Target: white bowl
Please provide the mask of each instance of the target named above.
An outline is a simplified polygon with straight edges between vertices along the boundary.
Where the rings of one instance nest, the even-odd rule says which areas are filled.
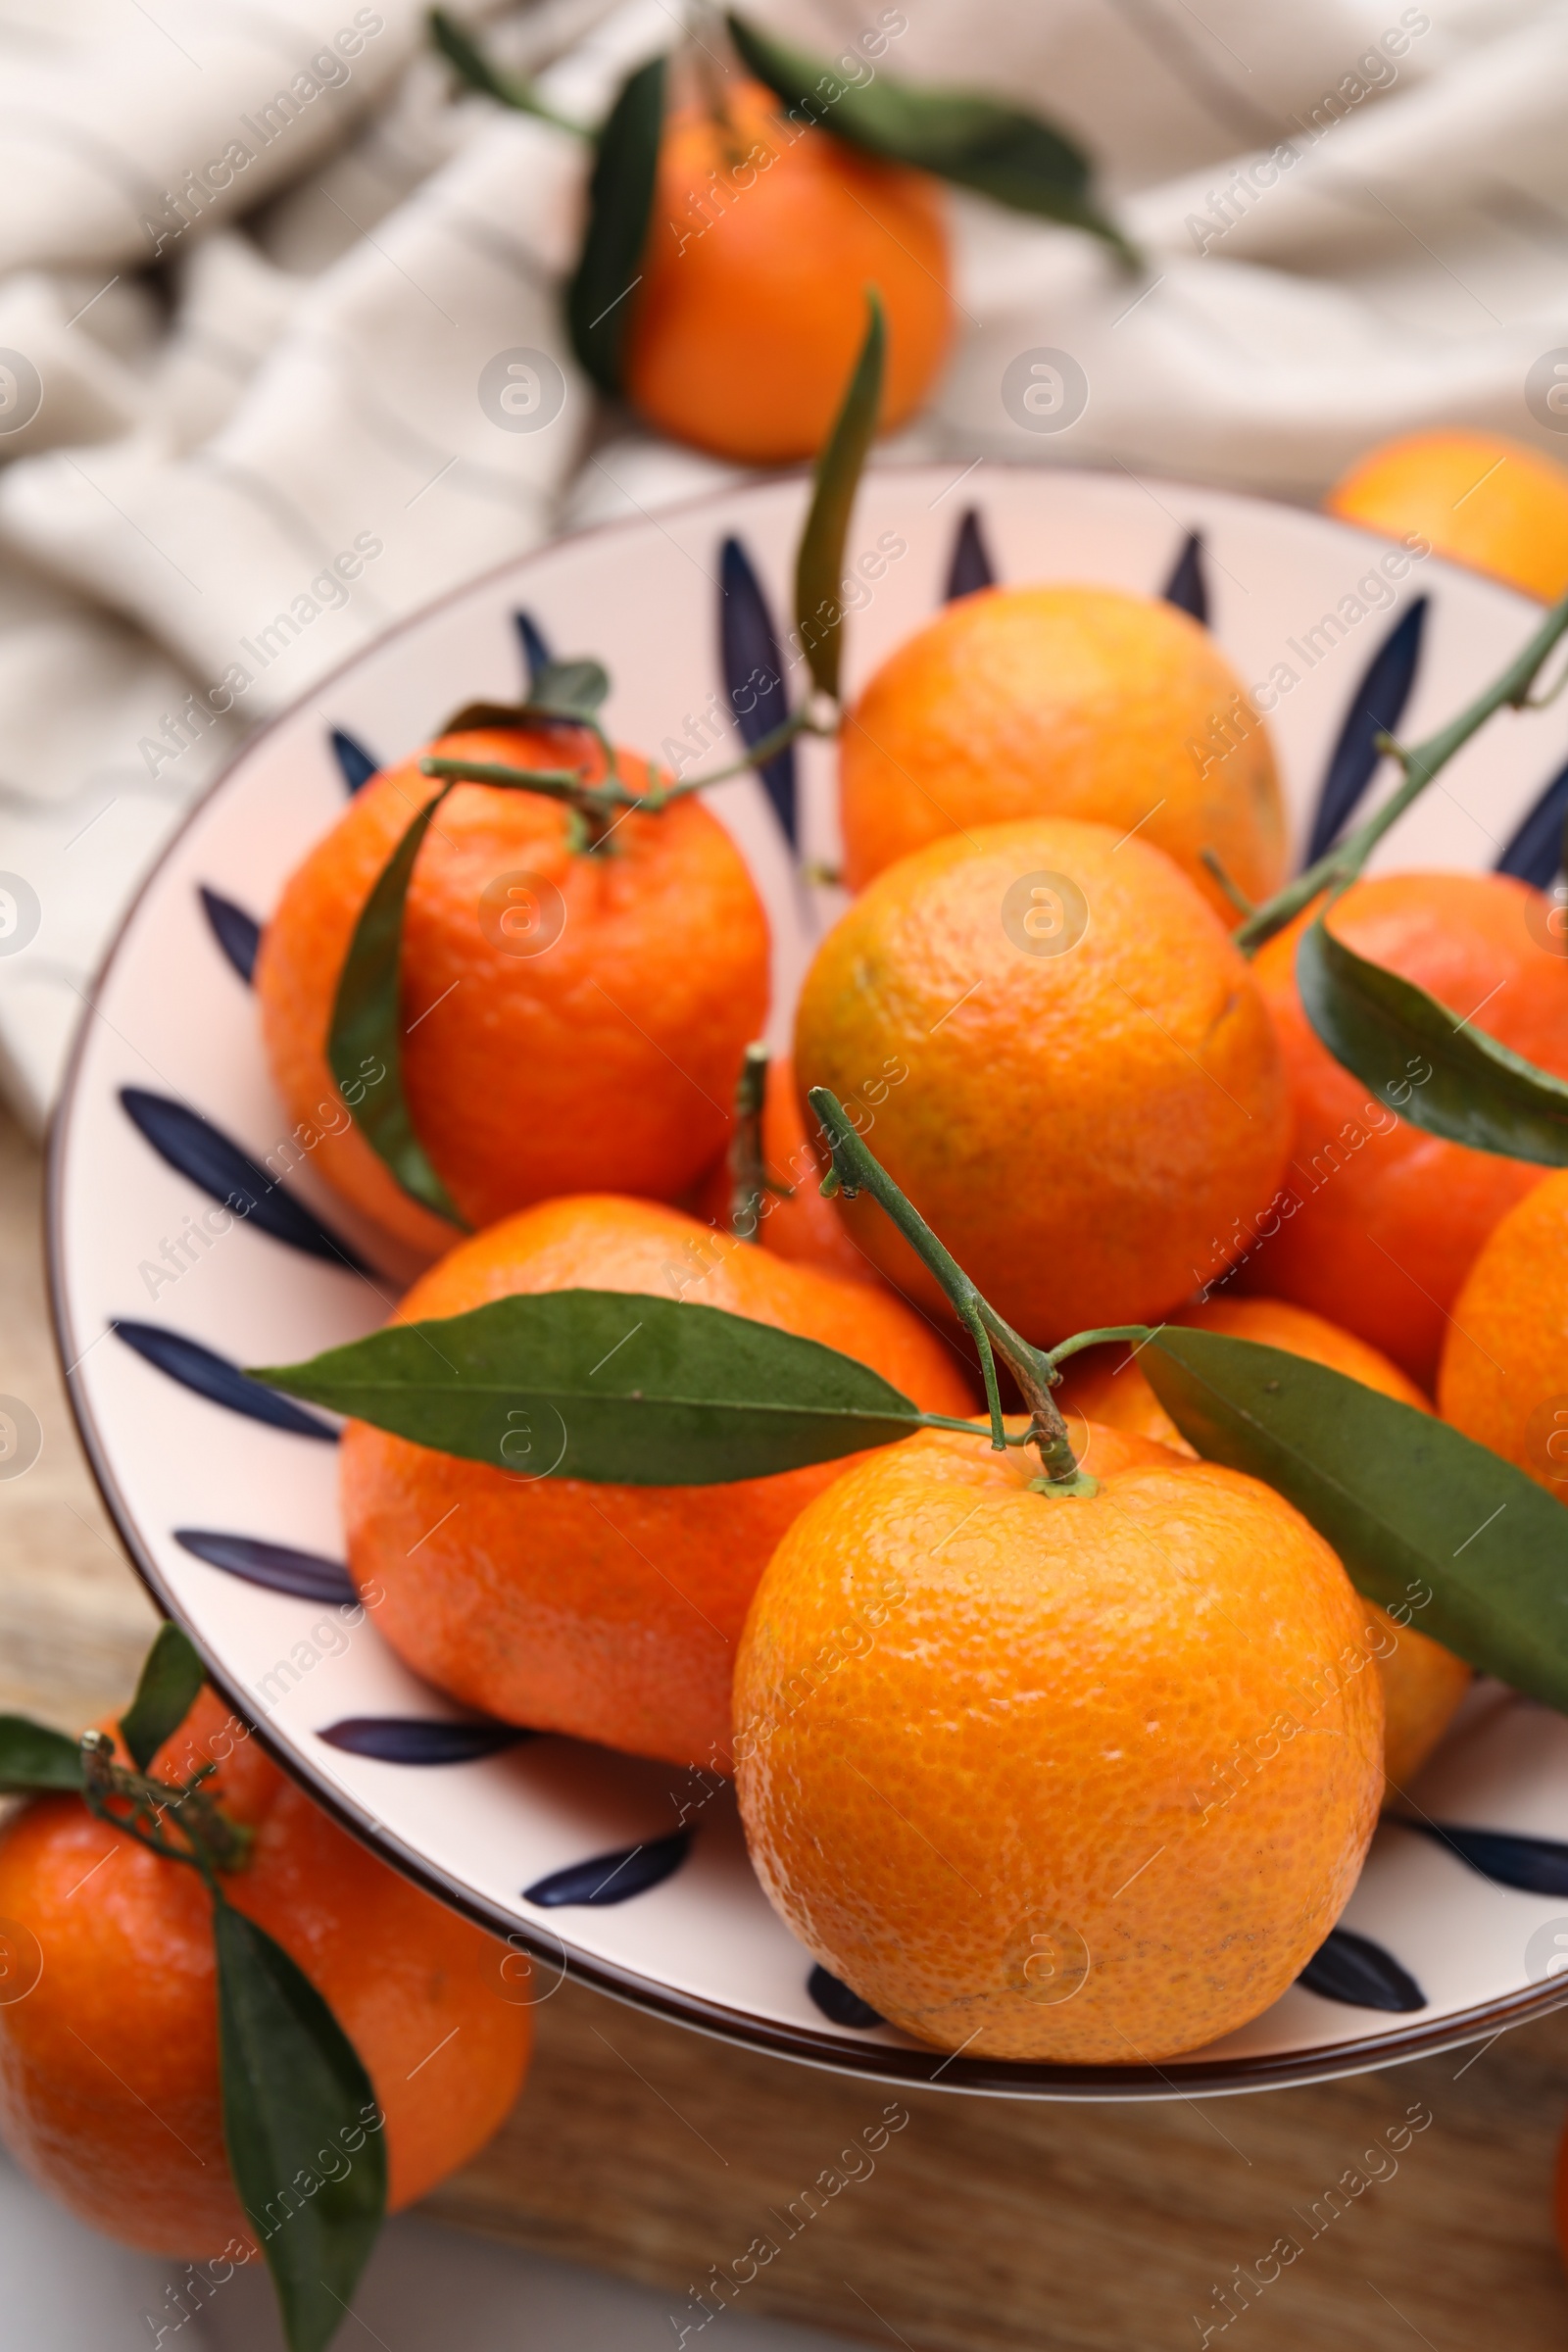
[[[201,1357],[170,1358],[171,1335],[238,1364],[294,1360],[378,1325],[411,1267],[301,1165],[283,1188],[378,1271],[366,1276],[240,1220],[160,1283],[160,1252],[226,1189],[222,1137],[262,1163],[289,1130],[263,1059],[254,1004],[203,908],[202,887],[260,916],[345,801],[334,728],[387,761],[410,754],[458,704],[520,691],[516,612],[526,610],[561,654],[599,653],[615,680],[608,716],[618,739],[670,757],[722,684],[718,654],[719,548],[740,538],[776,610],[785,610],[805,485],[791,478],[725,493],[659,517],[586,533],[497,572],[395,630],[252,741],[185,824],[129,914],[85,1020],[54,1138],[51,1245],[58,1330],[83,1437],[110,1508],[153,1595],[192,1635],[220,1688],[318,1799],[400,1869],[539,1958],[540,1996],[566,1971],[607,1991],[742,2044],[874,2078],[1026,2097],[1149,2098],[1321,2079],[1480,2037],[1568,1998],[1568,1721],[1481,1684],[1414,1791],[1422,1817],[1459,1833],[1468,1853],[1407,1826],[1384,1825],[1343,1925],[1365,1942],[1334,1948],[1419,2008],[1363,2008],[1297,1986],[1243,2031],[1168,2067],[1059,2068],[943,2057],[883,2027],[835,2023],[808,1989],[811,1962],[768,1907],[751,1871],[728,1786],[552,1736],[457,1762],[398,1763],[368,1753],[460,1715],[385,1646],[371,1617],[338,1612],[329,1565],[315,1598],[255,1581],[298,1553],[341,1557],[332,1445],[259,1421],[215,1399]],[[1273,681],[1271,722],[1298,830],[1372,657],[1418,593],[1432,599],[1407,735],[1445,719],[1518,648],[1538,614],[1523,598],[1429,558],[1389,585],[1385,543],[1321,517],[1239,497],[1121,476],[988,466],[956,483],[949,469],[886,467],[867,477],[853,521],[851,557],[881,547],[885,561],[849,624],[851,687],[941,602],[961,508],[973,506],[1002,579],[1075,578],[1157,594],[1192,529],[1203,534],[1215,635],[1249,686]],[[1487,867],[1565,756],[1568,707],[1503,716],[1469,746],[1383,848],[1384,864]],[[749,775],[710,796],[751,861],[774,925],[774,1037],[782,1044],[813,929],[832,912],[832,894],[805,892],[762,786]],[[801,747],[802,851],[833,857],[831,753]],[[195,1553],[175,1534],[192,1530],[232,1540]],[[136,1324],[164,1367],[112,1329]]]

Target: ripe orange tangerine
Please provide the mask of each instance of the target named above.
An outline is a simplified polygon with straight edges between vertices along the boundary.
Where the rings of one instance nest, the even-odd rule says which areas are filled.
[[[1346,1328],[1387,1354],[1430,1394],[1455,1296],[1480,1248],[1500,1217],[1542,1179],[1540,1167],[1450,1143],[1406,1121],[1331,1056],[1308,1023],[1295,982],[1296,948],[1314,906],[1263,948],[1252,966],[1280,1039],[1291,1087],[1295,1131],[1279,1201],[1258,1201],[1240,1279],[1244,1287],[1296,1302]],[[1355,952],[1426,989],[1459,1020],[1472,1020],[1512,1050],[1560,1076],[1568,1076],[1568,961],[1545,927],[1544,895],[1508,876],[1460,872],[1387,873],[1355,883],[1334,906],[1329,927]],[[1424,1082],[1420,1060],[1408,1074],[1409,1100]]]
[[[1480,430],[1443,427],[1396,437],[1363,454],[1332,488],[1324,502],[1328,512],[1391,537],[1422,536],[1434,551],[1548,603],[1568,589],[1568,472],[1544,453],[1507,436]]]
[[[1356,1880],[1376,1819],[1382,1780],[1382,1690],[1356,1645],[1364,1612],[1333,1551],[1287,1503],[1257,1481],[1111,1430],[1090,1431],[1097,1494],[1069,1498],[1032,1491],[1039,1463],[978,1438],[927,1431],[859,1463],[806,1507],[782,1541],[751,1605],[736,1674],[737,1788],[750,1850],[769,1900],[815,1957],[889,2020],[925,2042],[1001,2058],[1112,2065],[1154,2064],[1243,2025],[1282,1993],[1332,1927]]]
[[[925,397],[946,355],[952,329],[948,246],[939,184],[926,174],[878,161],[816,128],[792,123],[766,87],[745,79],[727,86],[718,112],[700,104],[673,112],[664,129],[644,261],[624,346],[625,389],[633,405],[660,429],[717,455],[750,464],[779,464],[814,457],[827,435],[865,330],[865,289],[874,285],[882,299],[889,336],[879,428],[904,423]]]
[[[1274,1195],[1288,1147],[1289,1111],[1277,1041],[1250,968],[1195,887],[1157,848],[1074,819],[1043,817],[948,836],[882,872],[820,944],[799,1000],[795,1044],[797,1085],[857,1099],[870,1074],[902,1066],[908,1074],[877,1108],[876,1156],[1001,1314],[1036,1346],[1096,1326],[1157,1319],[1209,1273],[1210,1241]],[[852,1235],[875,1265],[910,1298],[945,1312],[940,1287],[866,1196],[843,1207]]]
[[[1362,1594],[1362,1642],[1375,1655],[1385,1699],[1385,1771],[1389,1791],[1400,1791],[1436,1745],[1470,1684],[1471,1667],[1403,1618],[1396,1618]],[[1215,1298],[1179,1310],[1170,1321],[1228,1334],[1304,1356],[1422,1411],[1431,1411],[1430,1401],[1387,1357],[1349,1333],[1288,1301],[1250,1297]],[[1068,1359],[1058,1398],[1063,1412],[1143,1435],[1198,1458],[1159,1402],[1133,1350],[1119,1344]],[[1411,1608],[1424,1604],[1413,1594]]]
[[[1438,1392],[1442,1412],[1453,1425],[1517,1465],[1561,1500],[1568,1502],[1568,1171],[1549,1173],[1497,1223],[1473,1264],[1455,1304],[1445,1343]]]
[[[605,850],[588,851],[566,807],[533,793],[462,783],[442,805],[420,849],[409,891],[403,942],[404,1083],[415,1129],[459,1209],[476,1227],[544,1198],[605,1184],[664,1199],[685,1191],[724,1145],[743,1048],[764,1021],[769,984],[767,918],[731,836],[694,798],[619,819]],[[385,1229],[429,1251],[449,1248],[454,1229],[406,1196],[342,1105],[325,1056],[334,1000],[356,924],[373,884],[409,824],[437,789],[416,759],[369,781],[291,877],[262,942],[255,977],[271,1072],[302,1143],[329,1181]],[[431,748],[442,757],[540,768],[581,767],[589,784],[604,777],[604,753],[584,728],[544,727],[451,734]],[[627,788],[649,790],[646,763],[620,754]]]
[[[363,1591],[378,1586],[377,1627],[418,1673],[487,1714],[677,1763],[728,1771],[733,1659],[748,1602],[775,1545],[797,1512],[838,1475],[835,1462],[713,1486],[621,1486],[549,1477],[555,1431],[530,1431],[538,1451],[516,1473],[437,1452],[365,1424],[349,1423],[342,1444],[342,1491],[350,1568]],[[925,1409],[965,1416],[975,1407],[956,1354],[936,1332],[890,1294],[778,1257],[663,1206],[606,1195],[546,1202],[462,1244],[406,1294],[397,1321],[449,1317],[503,1297],[582,1287],[688,1299],[804,1335],[868,1362]]]
[[[156,2254],[245,2260],[256,2242],[230,2179],[222,2132],[211,1900],[195,1870],[149,1851],[69,1795],[34,1798],[0,1830],[0,1915],[35,1946],[42,1972],[26,1996],[0,2006],[0,2135],[24,2167],[93,2228]],[[227,1814],[256,1833],[249,1866],[224,1876],[225,1895],[284,1947],[326,1999],[368,2071],[385,2126],[391,2208],[413,2204],[488,2141],[517,2097],[529,2057],[532,2014],[500,1972],[515,1962],[501,1944],[413,1886],[336,1825],[243,1734],[210,1690],[151,1765],[152,1777],[181,1781],[199,1760],[227,1756],[212,1786]],[[348,2119],[328,2169],[351,2164],[376,2122]]]
[[[901,645],[871,677],[845,721],[839,753],[845,881],[858,891],[894,861],[946,835],[1036,815],[1091,820],[1165,851],[1231,928],[1237,913],[1201,858],[1208,849],[1250,899],[1264,900],[1284,879],[1286,847],[1283,806],[1267,728],[1214,641],[1198,622],[1165,603],[1100,586],[1054,584],[986,589],[956,600]]]

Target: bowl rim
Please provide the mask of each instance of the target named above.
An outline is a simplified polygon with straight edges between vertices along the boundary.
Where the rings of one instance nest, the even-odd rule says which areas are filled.
[[[847,2040],[670,1988],[628,1968],[572,1949],[552,1932],[489,1902],[363,1812],[270,1726],[254,1723],[246,1698],[213,1661],[167,1588],[113,1473],[93,1408],[73,1377],[80,1354],[67,1300],[63,1215],[66,1159],[92,1020],[133,925],[194,823],[265,742],[371,656],[426,625],[445,609],[506,579],[510,588],[564,548],[727,507],[745,491],[807,485],[809,469],[792,466],[661,506],[657,515],[616,516],[559,536],[466,579],[382,629],[251,731],[187,808],[139,881],[89,982],[46,1139],[44,1254],[52,1333],[74,1420],[96,1487],[139,1579],[163,1617],[180,1624],[199,1651],[210,1682],[270,1756],[350,1834],[436,1899],[561,1974],[533,2007],[543,2006],[565,1977],[618,2001],[724,2042],[861,2080],[904,2087],[1059,2103],[1140,2103],[1264,2091],[1334,2080],[1453,2050],[1534,2021],[1568,2004],[1568,1974],[1430,2022],[1272,2057],[1149,2061],[1131,2066],[1068,2065],[977,2058],[921,2047]],[[1211,484],[1155,474],[1160,489],[1305,519],[1332,533],[1379,546],[1383,535],[1315,509]],[[1022,460],[1002,460],[1006,471],[1060,474],[1125,491],[1125,479],[1104,467],[1048,467]],[[871,478],[926,486],[948,469],[940,461],[876,464]],[[1525,612],[1536,606],[1508,585],[1432,552],[1442,570],[1515,599]]]

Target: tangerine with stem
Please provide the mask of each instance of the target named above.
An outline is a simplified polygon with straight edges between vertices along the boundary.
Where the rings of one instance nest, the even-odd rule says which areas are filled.
[[[769,1899],[815,1957],[895,2024],[930,2044],[1006,2058],[1123,2065],[1157,2063],[1242,2025],[1281,1994],[1333,1925],[1361,1868],[1381,1789],[1382,1697],[1375,1674],[1340,1663],[1355,1646],[1362,1609],[1334,1552],[1290,1506],[1262,1483],[1118,1432],[1096,1430],[1081,1467],[1050,1394],[1054,1369],[989,1305],[848,1126],[830,1094],[812,1094],[842,1183],[868,1191],[924,1257],[983,1351],[1003,1354],[1032,1408],[1026,1424],[1003,1425],[992,1378],[993,1439],[928,1429],[850,1470],[802,1512],[771,1560],[749,1614],[736,1676],[737,1788],[749,1846]],[[1271,1741],[1264,1766],[1238,1792],[1221,1773],[1237,1742]],[[877,1629],[846,1656],[849,1621]]]

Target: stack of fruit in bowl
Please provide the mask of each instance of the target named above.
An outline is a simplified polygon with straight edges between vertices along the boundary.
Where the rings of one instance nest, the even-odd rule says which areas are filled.
[[[878,402],[883,331],[877,308],[823,459],[799,557],[798,614],[814,693],[751,751],[758,763],[804,731],[838,735],[848,909],[819,945],[797,1008],[792,1066],[760,1054],[766,930],[746,875],[689,777],[676,783],[603,732],[604,671],[587,659],[539,670],[522,706],[470,706],[419,759],[372,783],[292,877],[267,932],[256,976],[270,1064],[292,1111],[359,1082],[354,1125],[322,1152],[331,1180],[386,1227],[444,1251],[378,1335],[263,1377],[347,1416],[341,1494],[351,1569],[408,1662],[485,1715],[734,1775],[753,1859],[771,1901],[819,1962],[889,2022],[940,2048],[1065,2063],[1142,2063],[1194,2049],[1259,2014],[1308,1963],[1348,1898],[1380,1810],[1437,1742],[1478,1664],[1554,1699],[1568,1685],[1534,1617],[1559,1556],[1555,1505],[1480,1398],[1434,1415],[1439,1337],[1480,1248],[1507,1250],[1510,1217],[1552,1218],[1543,1169],[1568,1157],[1568,975],[1539,892],[1509,876],[1359,876],[1396,818],[1496,708],[1526,698],[1566,623],[1555,610],[1497,685],[1400,762],[1398,787],[1292,881],[1267,728],[1204,762],[1191,749],[1239,682],[1190,612],[1095,586],[981,590],[951,605],[840,705],[842,610],[828,597]],[[1313,1190],[1293,1171],[1343,1126],[1347,1092],[1371,1122],[1343,1183]],[[537,954],[518,958],[485,907],[494,875],[525,872]],[[1242,1800],[1215,1797],[1215,1760],[1266,1735],[1272,1763]],[[1496,1357],[1515,1299],[1504,1271],[1467,1345]],[[1414,1282],[1376,1281],[1365,1264],[1390,1234]],[[1448,1350],[1444,1395],[1478,1389],[1473,1358]],[[1494,1531],[1451,1556],[1456,1519]]]
[[[1568,969],[1554,901],[1516,875],[1362,874],[1396,819],[1494,711],[1532,697],[1568,623],[1555,605],[1494,686],[1396,760],[1396,788],[1365,814],[1356,791],[1294,879],[1266,724],[1194,757],[1242,686],[1192,612],[1094,585],[977,589],[893,653],[852,705],[841,698],[843,545],[881,402],[882,330],[877,308],[821,461],[799,554],[796,622],[812,688],[736,764],[760,766],[806,733],[838,739],[846,906],[806,976],[789,1061],[764,1055],[769,929],[749,870],[701,792],[605,731],[606,672],[592,656],[537,663],[522,703],[463,708],[424,751],[371,778],[294,872],[265,929],[255,971],[262,1042],[291,1119],[337,1099],[315,1163],[371,1224],[430,1260],[379,1333],[256,1377],[344,1416],[340,1496],[350,1574],[411,1669],[483,1717],[733,1777],[757,1878],[801,1943],[869,2011],[935,2050],[1073,2066],[1157,2065],[1256,2019],[1312,1961],[1351,1894],[1378,1819],[1441,1738],[1476,1668],[1568,1707],[1557,1420],[1568,1377]],[[522,2072],[526,2012],[471,2037],[489,2088],[445,2109],[441,2135],[372,2087],[463,2002],[363,2014],[337,1957],[359,1907],[392,1900],[332,1859],[342,1905],[299,1938],[275,1890],[316,1832],[298,1799],[220,1758],[193,1652],[169,1629],[130,1714],[81,1746],[0,1725],[0,1779],[56,1794],[0,1840],[0,1909],[52,1922],[117,1837],[151,1846],[139,1901],[176,1879],[191,1981],[217,1970],[222,2056],[197,2035],[181,2090],[192,2147],[222,2144],[303,2344],[330,2331],[307,2272],[348,2292],[380,2210],[478,2144]],[[5,2129],[37,2170],[140,2243],[159,2226],[84,2180],[55,2113],[79,1981],[0,2008]],[[278,2150],[351,2100],[362,2142],[310,2188],[311,2230],[261,2226]],[[404,1890],[396,1935],[463,1979],[476,1937]],[[303,2093],[282,2105],[266,2054],[286,2039]],[[242,2224],[219,2197],[206,2233],[247,2259]],[[1376,468],[1355,489],[1374,527],[1426,528],[1376,507]],[[102,1981],[137,1944],[127,1912]]]

